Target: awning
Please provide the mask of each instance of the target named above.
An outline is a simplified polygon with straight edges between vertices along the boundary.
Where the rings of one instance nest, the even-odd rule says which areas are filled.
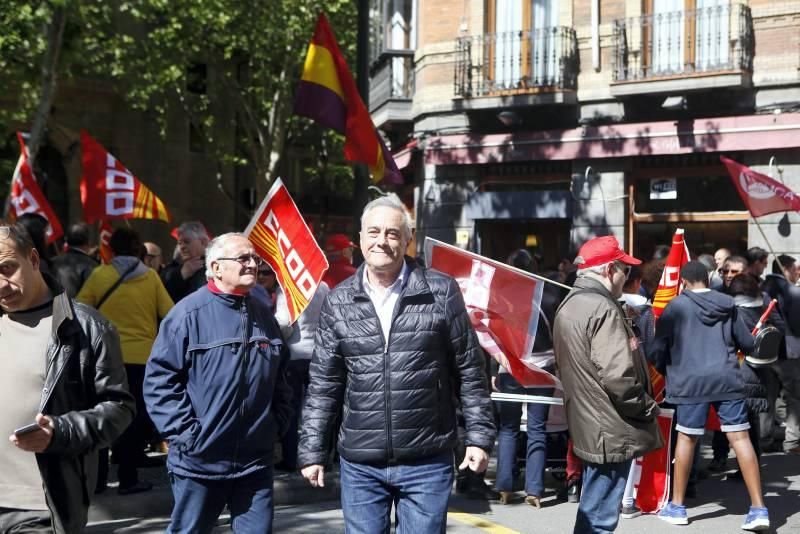
[[[759,115],[584,127],[573,129],[486,135],[466,134],[440,136],[427,139],[424,151],[425,163],[438,165],[453,164],[477,164],[518,161],[587,159],[691,153],[750,151],[800,147],[800,113],[783,113],[778,115]]]

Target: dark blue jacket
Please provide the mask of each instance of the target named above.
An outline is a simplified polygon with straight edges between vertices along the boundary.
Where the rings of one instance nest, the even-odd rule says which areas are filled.
[[[651,349],[650,359],[659,371],[666,376],[666,400],[673,404],[688,404],[745,398],[746,394],[742,374],[736,352],[739,348],[746,354],[753,350],[753,337],[738,315],[733,298],[716,291],[695,292],[688,289],[672,300],[667,306],[656,324],[656,336]]]
[[[285,379],[285,369],[290,355],[282,341],[277,323],[262,302],[249,296],[217,294],[204,287],[184,298],[170,311],[162,323],[146,368],[144,395],[149,414],[161,435],[170,442],[167,467],[178,475],[212,479],[236,478],[272,465],[274,441],[277,433],[283,434],[292,412],[290,405],[291,391]]]

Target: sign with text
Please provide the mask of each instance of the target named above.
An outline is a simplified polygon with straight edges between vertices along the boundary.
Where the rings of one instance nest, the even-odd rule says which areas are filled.
[[[677,178],[658,178],[650,180],[650,200],[672,200],[677,199]]]
[[[245,232],[259,255],[270,264],[285,295],[289,310],[290,320],[293,323],[308,305],[329,266],[328,261],[316,241],[285,186],[280,179],[276,179],[270,190],[249,224]]]

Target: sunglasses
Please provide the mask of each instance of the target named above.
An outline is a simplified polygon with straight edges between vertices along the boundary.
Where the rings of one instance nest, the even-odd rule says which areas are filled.
[[[217,261],[223,260],[234,261],[238,262],[241,265],[247,267],[252,260],[257,266],[263,265],[264,261],[261,257],[255,254],[246,254],[236,257],[223,257],[217,258]]]
[[[722,269],[719,271],[723,274],[732,274],[734,275],[739,274],[743,271],[742,270],[728,269]]]

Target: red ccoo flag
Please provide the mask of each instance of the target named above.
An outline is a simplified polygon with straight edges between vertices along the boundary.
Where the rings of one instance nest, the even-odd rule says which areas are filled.
[[[86,132],[81,130],[81,139],[83,177],[80,186],[85,221],[92,223],[100,220],[140,218],[141,219],[157,219],[169,222],[170,216],[163,202],[127,169]]]
[[[763,174],[754,171],[748,167],[728,158],[720,156],[720,160],[726,167],[737,191],[751,214],[755,217],[777,212],[795,211],[800,212],[800,197],[784,185]]]
[[[21,134],[17,132],[21,153],[13,175],[7,208],[9,218],[15,220],[22,215],[28,213],[35,213],[44,217],[49,223],[46,233],[48,243],[52,243],[64,235],[59,221],[34,177],[28,157],[28,153]]]
[[[372,121],[369,113],[361,97],[325,15],[320,13],[313,38],[309,46],[299,86],[295,98],[294,113],[314,120],[345,135],[345,157],[348,161],[365,163],[369,166],[373,182],[402,183],[402,176]]]
[[[244,232],[260,256],[271,266],[286,297],[292,324],[308,305],[319,285],[325,272],[329,266],[327,258],[318,245],[285,186],[280,179],[276,179],[264,200]]]

